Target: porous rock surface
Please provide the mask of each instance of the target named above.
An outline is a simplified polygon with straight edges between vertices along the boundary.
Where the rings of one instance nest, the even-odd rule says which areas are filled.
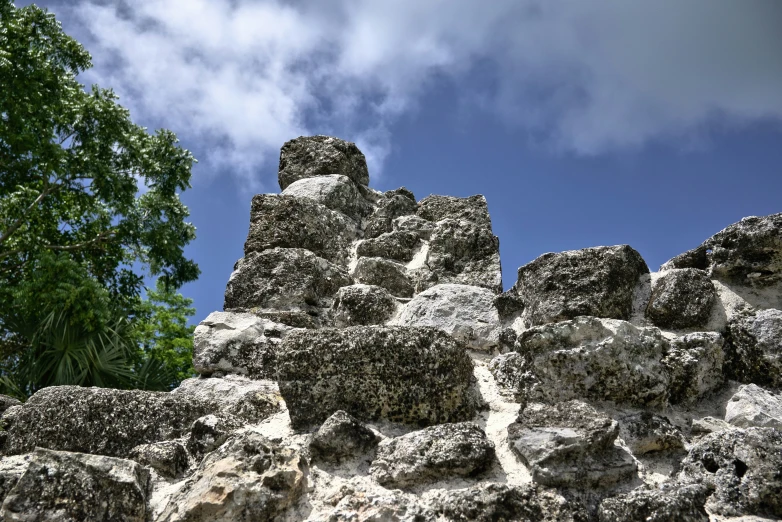
[[[406,187],[381,192],[370,188],[365,158],[355,144],[325,135],[287,141],[280,154],[279,183],[284,192],[253,197],[245,251],[226,284],[224,310],[209,314],[195,330],[194,365],[200,376],[185,380],[171,393],[70,387],[44,388],[23,403],[0,396],[0,495],[2,520],[292,521],[677,521],[770,520],[782,518],[782,447],[779,406],[782,385],[782,214],[742,219],[653,273],[632,246],[601,246],[543,255],[519,269],[518,281],[503,293],[498,245],[484,197],[429,196],[419,201]]]

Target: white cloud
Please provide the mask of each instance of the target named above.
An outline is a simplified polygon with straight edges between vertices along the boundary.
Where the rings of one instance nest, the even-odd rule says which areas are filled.
[[[527,129],[535,139],[564,151],[592,154],[642,146],[658,139],[682,145],[700,138],[714,121],[723,126],[742,125],[759,120],[782,120],[782,5],[777,0],[599,1],[494,0],[490,2],[431,0],[286,2],[257,0],[133,0],[131,8],[108,0],[91,0],[54,8],[93,53],[95,66],[88,78],[115,88],[139,120],[174,129],[181,138],[207,144],[200,154],[203,163],[233,171],[247,189],[273,188],[270,177],[258,173],[274,171],[280,144],[300,134],[327,132],[357,141],[367,155],[375,179],[393,143],[392,124],[402,114],[414,110],[422,95],[444,75],[459,86],[459,95],[513,125]]]

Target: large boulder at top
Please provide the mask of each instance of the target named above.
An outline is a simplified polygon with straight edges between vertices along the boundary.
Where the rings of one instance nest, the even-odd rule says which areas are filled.
[[[772,428],[756,428],[738,429],[720,431],[707,435],[693,446],[682,463],[680,480],[698,482],[708,486],[713,492],[706,503],[707,510],[714,515],[731,516],[752,515],[770,517],[782,517],[782,437],[782,431]]]
[[[172,395],[188,397],[213,405],[212,411],[234,416],[248,423],[257,423],[276,413],[282,409],[278,388],[276,384],[271,381],[255,380],[236,375],[230,375],[223,378],[192,378],[182,381],[179,386],[171,392]]]
[[[661,362],[666,368],[670,377],[670,389],[669,402],[673,404],[692,404],[711,393],[719,389],[725,381],[724,372],[724,339],[718,332],[694,332],[676,338],[670,341],[670,349]]]
[[[335,297],[333,307],[335,325],[339,327],[366,325],[376,325],[383,324],[393,316],[397,308],[397,300],[384,288],[372,285],[357,284],[340,288]]]
[[[300,198],[309,198],[332,210],[340,212],[357,221],[370,214],[373,210],[371,203],[364,198],[354,182],[345,175],[333,174],[310,178],[301,179],[290,184],[286,189],[282,191],[282,195]]]
[[[213,312],[194,329],[193,366],[199,374],[207,376],[214,374],[237,374],[246,375],[252,378],[276,378],[276,349],[282,339],[292,328],[249,313]]]
[[[275,248],[261,252],[252,252],[238,261],[226,287],[224,305],[225,311],[239,311],[258,308],[271,308],[279,310],[309,311],[316,315],[323,312],[318,308],[327,308],[331,306],[333,296],[339,288],[354,283],[344,269],[327,261],[304,249]]]
[[[356,183],[365,186],[369,184],[369,175],[365,157],[355,144],[331,136],[315,135],[317,136],[300,137],[287,142],[281,147],[278,176],[279,186],[283,191],[292,183],[301,179],[333,174],[341,174],[346,176]]]
[[[440,284],[418,294],[406,304],[392,324],[407,326],[431,326],[444,331],[471,348],[486,351],[490,351],[498,346],[500,329],[499,317],[493,303],[494,293],[485,288],[473,286],[453,284]]]
[[[217,406],[191,396],[160,392],[90,388],[74,386],[55,386],[42,389],[33,395],[18,411],[8,432],[8,437],[4,450],[6,454],[18,454],[32,451],[35,447],[122,457],[127,456],[132,448],[140,444],[172,439],[180,437],[187,432],[194,420],[214,410]]]
[[[414,287],[405,267],[403,264],[383,258],[377,257],[360,257],[357,262],[352,274],[356,281],[363,284],[377,286],[384,288],[393,296],[406,298],[412,296],[414,292]]]
[[[436,222],[446,219],[451,219],[468,221],[485,228],[491,231],[491,220],[489,215],[487,201],[483,195],[474,195],[466,198],[438,195],[431,195],[421,200],[418,206],[417,215],[429,221]]]
[[[3,502],[0,518],[7,522],[75,522],[84,521],[107,522],[147,522],[147,509],[148,491],[150,478],[148,472],[138,463],[128,460],[89,454],[54,451],[38,448],[34,453],[30,465]]]
[[[404,216],[416,214],[417,206],[414,194],[402,186],[401,188],[385,192],[376,200],[376,208],[372,215],[367,219],[364,234],[366,238],[373,238],[393,230],[393,223],[395,219]]]
[[[729,378],[745,383],[753,383],[775,387],[782,387],[782,311],[775,309],[767,309],[735,316],[728,322],[727,329],[728,342],[726,348],[726,372]]]
[[[782,282],[782,213],[761,217],[747,217],[727,227],[702,243],[699,247],[674,257],[662,266],[661,271],[677,268],[696,268],[709,271],[712,278],[738,285],[759,288],[774,286]]]
[[[424,425],[468,420],[475,412],[475,403],[471,388],[472,376],[472,362],[462,346],[446,334],[433,328],[393,327],[352,327],[344,329],[305,330],[290,333],[283,342],[278,355],[278,375],[280,391],[288,407],[292,424],[296,429],[324,422],[334,411],[343,410],[361,420],[385,418],[390,421]]]
[[[583,315],[626,320],[630,319],[633,303],[633,294],[641,276],[650,271],[638,252],[627,245],[605,247],[596,247],[557,253],[548,253],[519,268],[517,281],[510,293],[518,298],[524,321],[527,325],[538,325],[571,319]]]
[[[158,518],[158,522],[192,522],[274,520],[297,501],[304,491],[306,484],[306,461],[296,449],[277,444],[256,433],[249,431],[235,434],[223,445],[206,456],[195,472],[171,498],[163,512]]]
[[[651,296],[644,314],[656,325],[663,328],[679,329],[703,326],[708,322],[712,307],[716,299],[716,289],[705,271],[691,268],[663,271],[652,285]]]
[[[574,320],[533,327],[519,335],[514,348],[525,358],[524,370],[527,378],[526,392],[530,400],[553,402],[575,399],[608,401],[639,406],[661,407],[667,404],[670,380],[667,369],[661,362],[670,345],[657,328],[639,328],[625,321],[587,317],[579,317]]]
[[[278,247],[285,248],[302,248],[331,261],[344,263],[347,258],[349,245],[357,235],[357,227],[355,222],[338,212],[331,210],[309,198],[286,195],[260,194],[252,198],[249,233],[244,246],[245,255]]]
[[[494,445],[486,436],[485,432],[473,422],[438,425],[412,432],[399,437],[383,440],[378,447],[377,455],[370,468],[370,473],[377,482],[389,488],[403,488],[450,478],[472,476],[486,470],[494,463],[495,453]]]
[[[605,499],[600,505],[598,513],[598,522],[614,522],[619,521],[642,522],[706,522],[710,520],[704,506],[710,492],[708,486],[701,484],[682,484],[674,482],[662,484],[659,488],[644,487],[636,489],[628,493]]]
[[[782,429],[782,396],[764,389],[754,384],[741,386],[731,398],[726,406],[725,420],[735,426],[744,427],[770,427]]]

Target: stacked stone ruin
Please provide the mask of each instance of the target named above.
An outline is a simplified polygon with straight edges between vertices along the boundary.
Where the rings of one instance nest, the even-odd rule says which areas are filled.
[[[383,192],[370,188],[365,158],[354,144],[326,136],[296,138],[282,146],[279,169],[280,194],[261,194],[252,198],[248,238],[227,284],[223,311],[212,312],[195,330],[194,366],[199,374],[169,393],[62,386],[43,389],[23,404],[3,397],[0,472],[1,518],[8,521],[247,521],[251,520],[404,521],[698,521],[782,518],[782,214],[743,219],[651,273],[639,253],[626,244],[546,254],[521,267],[514,287],[502,293],[499,250],[484,197],[429,196],[419,201],[405,188]]]

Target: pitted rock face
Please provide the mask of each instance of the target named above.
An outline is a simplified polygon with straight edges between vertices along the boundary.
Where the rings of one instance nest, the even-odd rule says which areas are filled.
[[[430,195],[422,200],[418,205],[417,215],[429,221],[438,222],[444,219],[451,219],[468,221],[485,228],[491,233],[491,222],[485,197],[481,195],[477,195],[466,198],[459,198],[450,196]]]
[[[653,284],[651,296],[645,313],[658,327],[679,329],[705,326],[709,319],[716,296],[715,288],[705,271],[692,268],[676,269],[664,272]]]
[[[393,230],[393,223],[397,218],[415,214],[417,206],[414,194],[402,186],[401,188],[384,192],[377,202],[377,207],[374,212],[367,221],[364,233],[365,238],[373,238]]]
[[[702,398],[719,389],[725,383],[724,368],[724,339],[718,332],[695,332],[678,337],[672,340],[670,349],[661,362],[666,368],[670,377],[670,390],[669,401],[673,404],[693,404]]]
[[[336,462],[347,460],[366,454],[377,446],[379,440],[375,433],[345,411],[338,410],[325,421],[314,435],[310,444],[310,449],[317,459]]]
[[[242,376],[230,375],[223,378],[192,378],[182,381],[179,386],[171,392],[172,395],[188,397],[202,401],[213,406],[209,413],[219,412],[234,416],[248,423],[257,423],[280,411],[282,407],[278,388],[274,382],[269,381],[249,379]]]
[[[782,396],[764,389],[754,384],[741,386],[731,398],[726,406],[725,420],[735,426],[742,427],[769,427],[782,429]]]
[[[397,300],[384,288],[372,285],[357,284],[340,288],[334,300],[333,309],[335,325],[339,327],[378,325],[383,324],[392,317],[397,308]]]
[[[620,420],[620,435],[627,445],[635,455],[671,450],[683,450],[685,441],[684,436],[680,429],[671,423],[666,417],[648,412],[643,412],[624,416]]]
[[[387,259],[379,257],[362,257],[359,258],[352,275],[357,282],[367,285],[379,286],[386,289],[392,295],[396,297],[408,298],[413,296],[415,289],[404,265],[400,263]]]
[[[658,489],[646,487],[635,490],[629,493],[606,499],[601,504],[599,510],[599,522],[632,521],[663,522],[673,521],[682,522],[706,522],[710,520],[704,506],[710,492],[709,488],[703,484],[674,484],[665,485]]]
[[[727,332],[728,342],[726,348],[726,373],[728,377],[743,383],[753,383],[775,387],[782,387],[782,311],[775,309],[766,309],[733,317],[728,323]]]
[[[145,466],[149,466],[155,470],[160,474],[168,478],[176,478],[181,476],[189,467],[189,460],[187,451],[182,443],[178,440],[173,440],[141,445],[137,446],[131,450],[130,455],[131,459]]]
[[[280,188],[284,190],[292,183],[301,179],[333,174],[343,174],[359,185],[369,185],[369,177],[365,157],[355,144],[334,137],[318,135],[298,138],[286,142],[281,149],[278,176]]]
[[[402,231],[392,231],[380,235],[374,238],[367,239],[358,243],[356,250],[358,257],[382,257],[395,260],[401,262],[407,262],[411,261],[420,242],[418,235],[414,232]]]
[[[359,221],[372,212],[372,204],[363,197],[355,183],[346,176],[336,174],[298,180],[287,187],[281,194],[285,196],[293,196],[299,198],[309,198],[332,210],[337,211],[351,218],[355,221]]]

